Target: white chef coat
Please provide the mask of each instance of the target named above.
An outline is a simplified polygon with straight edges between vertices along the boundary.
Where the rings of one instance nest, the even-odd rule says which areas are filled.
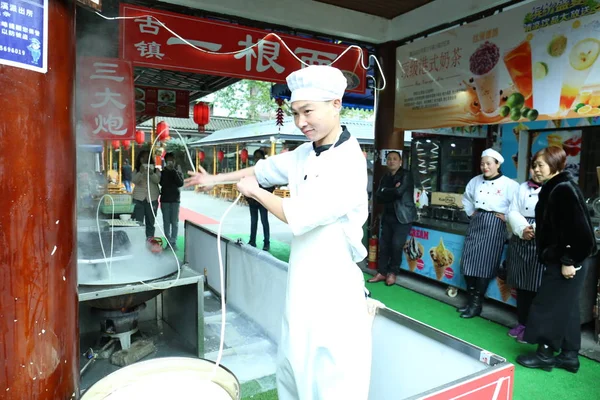
[[[489,180],[485,180],[482,174],[470,179],[462,199],[465,211],[469,217],[478,209],[497,213],[506,214],[513,198],[518,189],[519,184],[513,180],[503,175]]]
[[[530,225],[525,218],[535,218],[535,208],[537,204],[541,186],[537,188],[530,187],[528,182],[524,182],[519,187],[517,191],[514,195],[509,208],[507,220],[513,233],[522,239],[523,230]]]
[[[368,396],[371,364],[371,334],[372,322],[369,317],[364,289],[364,276],[355,263],[365,258],[367,253],[362,243],[362,226],[366,220],[368,211],[366,162],[357,140],[350,136],[348,140],[316,156],[312,143],[305,143],[292,152],[283,153],[258,162],[255,167],[255,174],[260,185],[266,187],[288,183],[291,197],[283,199],[283,211],[293,234],[288,274],[287,294],[279,349],[277,375],[279,400],[313,400],[346,399],[366,400]]]

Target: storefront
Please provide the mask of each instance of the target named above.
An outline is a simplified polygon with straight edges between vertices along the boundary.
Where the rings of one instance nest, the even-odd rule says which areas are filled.
[[[598,16],[582,2],[572,2],[562,7],[549,7],[541,0],[522,7],[397,48],[397,80],[395,128],[413,131],[409,165],[415,177],[419,219],[414,225],[404,249],[403,269],[425,276],[449,286],[448,295],[456,295],[454,288],[465,288],[465,283],[460,272],[460,263],[465,235],[469,220],[462,208],[461,199],[468,181],[479,173],[479,160],[482,150],[491,146],[500,152],[506,160],[501,169],[503,174],[521,183],[528,178],[529,161],[533,153],[547,146],[561,146],[567,154],[567,169],[579,183],[588,201],[594,224],[600,227],[600,213],[597,169],[600,164],[600,120],[600,63],[596,61],[600,52]],[[582,297],[582,323],[592,320],[598,274],[597,259],[591,259],[589,283]],[[499,276],[490,283],[486,297],[512,305],[516,304],[516,292]]]

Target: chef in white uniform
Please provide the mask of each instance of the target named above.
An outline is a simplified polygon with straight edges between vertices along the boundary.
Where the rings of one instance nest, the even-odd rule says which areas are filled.
[[[530,171],[531,179],[521,184],[512,201],[509,209],[507,221],[514,235],[510,239],[506,260],[507,272],[506,283],[517,291],[517,308],[518,324],[508,331],[508,335],[523,343],[526,325],[533,300],[541,283],[545,267],[539,260],[535,238],[535,211],[542,182]]]
[[[472,318],[481,314],[483,299],[490,280],[496,276],[505,242],[507,236],[506,217],[510,204],[519,185],[513,180],[504,176],[500,171],[500,167],[504,160],[500,153],[492,149],[486,149],[481,156],[480,166],[482,174],[471,179],[467,185],[462,200],[466,214],[470,217],[470,221],[465,240],[461,262],[461,270],[467,284],[468,301],[466,305],[457,309],[461,314],[461,318]]]
[[[278,218],[288,224],[293,234],[289,264],[286,305],[283,318],[277,373],[278,396],[280,400],[324,400],[343,399],[366,400],[368,396],[371,365],[371,320],[368,315],[363,275],[356,263],[364,259],[367,253],[362,243],[362,227],[367,217],[368,210],[366,161],[357,140],[340,123],[341,100],[348,82],[340,70],[327,66],[308,66],[289,75],[287,81],[291,94],[291,105],[296,125],[310,141],[292,151],[272,156],[245,170],[212,176],[202,170],[187,180],[186,185],[208,184],[241,179],[237,186],[241,193],[258,201]],[[286,184],[290,187],[290,197],[283,199],[261,188]]]

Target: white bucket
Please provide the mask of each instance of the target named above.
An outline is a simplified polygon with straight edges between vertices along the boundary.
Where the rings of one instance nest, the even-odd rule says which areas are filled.
[[[220,365],[214,372],[215,364],[211,361],[196,358],[174,357],[165,357],[136,363],[118,370],[99,381],[86,391],[80,400],[119,400],[142,399],[149,400],[180,399],[239,400],[241,395],[239,382],[233,373]]]

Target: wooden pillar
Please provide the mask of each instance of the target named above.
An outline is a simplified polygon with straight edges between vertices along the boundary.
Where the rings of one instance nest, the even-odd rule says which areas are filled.
[[[118,184],[121,184],[122,182],[122,178],[121,174],[122,170],[122,152],[123,148],[121,145],[118,150],[119,151],[118,164]]]
[[[151,146],[154,145],[156,130],[156,118],[154,117],[153,116],[152,121],[151,139],[150,142]]]
[[[216,146],[214,146],[213,149],[213,174],[215,174],[216,176],[217,170],[217,153]]]
[[[133,169],[135,166],[135,148],[136,144],[133,140],[132,142],[132,146],[131,159],[130,165],[132,166]]]
[[[0,106],[6,117],[0,119],[0,135],[2,139],[2,166],[0,170],[0,219],[2,227],[0,233],[0,398],[7,400],[35,399],[40,400],[79,399],[79,357],[76,249],[76,175],[74,122],[75,42],[75,3],[70,0],[48,1],[48,72],[44,74],[0,64]]]
[[[240,143],[236,144],[236,171],[238,171],[240,166],[239,163],[239,144]]]
[[[196,166],[195,171],[198,171],[199,169],[200,164],[199,159],[199,152],[202,150],[198,149],[197,148],[196,155]]]
[[[404,131],[400,129],[395,129],[394,123],[395,109],[395,89],[396,67],[396,42],[387,42],[378,47],[377,55],[385,76],[387,83],[385,90],[379,92],[377,107],[377,114],[375,117],[375,148],[373,190],[373,194],[377,189],[381,178],[387,169],[382,163],[380,156],[382,149],[392,149],[403,150],[404,138]],[[383,210],[383,206],[373,201],[373,211],[371,217],[371,230],[368,234],[379,236],[379,218]],[[377,87],[381,87],[383,81],[378,77]]]

